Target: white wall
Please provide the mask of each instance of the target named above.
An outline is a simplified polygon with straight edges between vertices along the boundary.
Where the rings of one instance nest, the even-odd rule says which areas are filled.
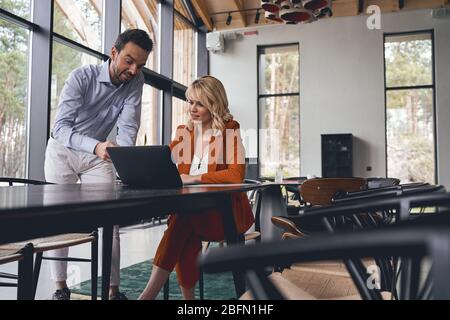
[[[439,182],[450,188],[450,126],[446,124],[450,119],[450,17],[440,20],[432,19],[429,10],[382,14],[382,30],[369,30],[366,25],[367,16],[335,18],[316,22],[306,25],[289,26],[285,25],[260,27],[257,36],[248,36],[240,40],[228,41],[225,54],[210,54],[210,73],[222,80],[228,92],[231,110],[244,129],[257,129],[257,45],[292,43],[300,43],[300,62],[301,158],[301,174],[321,174],[321,148],[320,135],[327,133],[352,133],[355,137],[354,176],[385,176],[386,170],[385,139],[385,107],[383,41],[383,33],[411,31],[435,29],[438,138]],[[254,145],[246,154],[251,157],[256,157],[257,149]],[[366,171],[367,166],[373,167],[371,172]]]

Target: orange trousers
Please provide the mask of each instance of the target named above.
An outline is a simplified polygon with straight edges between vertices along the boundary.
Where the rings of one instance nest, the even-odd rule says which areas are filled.
[[[167,271],[171,271],[175,268],[179,285],[187,289],[193,288],[199,279],[200,273],[197,264],[197,259],[202,247],[202,241],[219,241],[224,239],[223,224],[219,213],[207,213],[209,214],[190,215],[186,216],[174,214],[170,215],[167,223],[168,227],[165,232],[156,252],[154,260],[155,265]]]
[[[175,267],[179,285],[187,289],[194,287],[199,278],[200,274],[197,264],[197,258],[202,248],[202,241],[220,241],[224,239],[224,231],[222,215],[217,209],[211,209],[206,212],[198,214],[185,215],[171,214],[167,223],[168,227],[163,236],[156,253],[154,261],[155,265],[167,271],[172,271]],[[242,234],[246,232],[254,222],[253,214],[246,195],[245,193],[233,195],[233,209],[234,217],[238,234]]]

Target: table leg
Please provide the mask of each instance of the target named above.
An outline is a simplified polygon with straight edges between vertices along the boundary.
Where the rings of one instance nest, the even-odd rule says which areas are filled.
[[[236,228],[232,206],[232,195],[227,195],[222,197],[221,196],[219,207],[222,214],[224,229],[225,239],[228,245],[232,245],[238,243],[243,243],[243,237],[238,234]],[[237,271],[233,271],[233,278],[234,280],[236,293],[238,298],[245,292],[246,288],[245,281],[245,277],[243,273]]]
[[[261,204],[260,219],[261,235],[262,241],[267,241],[281,239],[282,231],[277,228],[272,224],[271,219],[272,216],[287,216],[287,210],[285,202],[279,185],[275,185],[268,187],[261,190]]]
[[[102,236],[102,300],[109,300],[109,296],[110,278],[111,270],[112,248],[113,230],[113,226],[111,225],[109,226],[104,226]]]

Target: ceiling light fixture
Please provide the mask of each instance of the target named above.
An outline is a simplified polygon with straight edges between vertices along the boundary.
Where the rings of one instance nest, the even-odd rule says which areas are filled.
[[[287,24],[308,23],[312,22],[324,17],[332,16],[332,0],[261,0],[261,8],[265,10],[265,18],[277,22],[283,22]]]
[[[228,16],[226,21],[226,25],[230,25],[232,20],[232,16],[231,13],[228,13]]]
[[[260,12],[258,9],[256,12],[255,19],[254,23],[257,24],[259,24],[260,16]]]

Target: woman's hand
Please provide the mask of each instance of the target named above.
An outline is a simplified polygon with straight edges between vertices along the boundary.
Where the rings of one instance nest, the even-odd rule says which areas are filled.
[[[201,176],[194,176],[183,174],[179,177],[181,177],[183,184],[191,184],[200,183],[201,181]]]

